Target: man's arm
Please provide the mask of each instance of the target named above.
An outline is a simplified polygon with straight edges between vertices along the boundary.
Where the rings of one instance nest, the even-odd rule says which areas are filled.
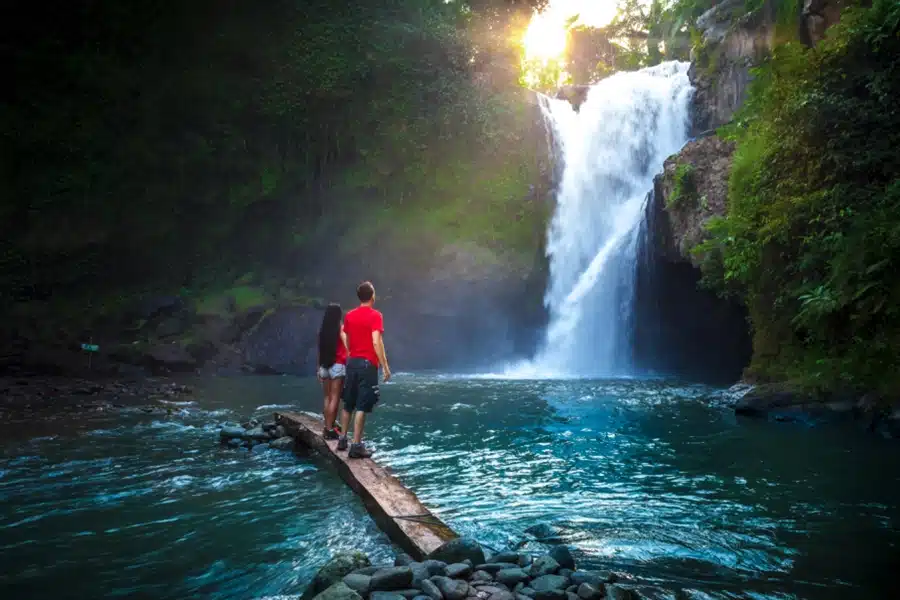
[[[373,343],[376,354],[383,369],[384,377],[384,381],[387,382],[391,377],[391,371],[387,359],[381,331],[375,330],[372,334]]]

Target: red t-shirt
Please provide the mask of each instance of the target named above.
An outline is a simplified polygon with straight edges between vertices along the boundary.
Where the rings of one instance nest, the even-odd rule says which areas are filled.
[[[361,306],[346,313],[343,328],[348,338],[349,358],[363,358],[378,366],[379,362],[375,350],[371,333],[375,331],[384,332],[383,317],[381,313],[369,306]]]
[[[335,360],[335,364],[340,364],[345,365],[348,357],[348,352],[339,333]]]

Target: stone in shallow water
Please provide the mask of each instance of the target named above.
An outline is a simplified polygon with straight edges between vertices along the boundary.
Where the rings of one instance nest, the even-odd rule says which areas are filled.
[[[269,443],[269,447],[273,449],[280,450],[289,450],[293,448],[295,443],[292,437],[287,436],[276,439]]]
[[[551,589],[553,590],[536,591],[534,596],[535,600],[568,600],[568,597],[565,591],[561,589]]]
[[[366,575],[351,573],[344,577],[343,583],[361,595],[365,596],[369,593],[371,577]]]
[[[412,569],[407,566],[400,566],[381,569],[373,574],[370,584],[371,591],[391,591],[407,589],[412,585],[413,575]]]
[[[472,568],[470,565],[463,563],[454,563],[456,564],[451,564],[446,567],[446,576],[455,579],[467,579],[472,572]]]
[[[373,566],[369,566],[356,569],[351,573],[357,574],[366,575],[371,577],[376,572],[380,570],[385,567]]]
[[[598,600],[604,596],[604,589],[596,587],[588,583],[583,583],[577,587],[577,596],[583,600]]]
[[[255,427],[255,428],[242,432],[242,436],[244,439],[255,440],[265,440],[269,439],[268,433],[263,430],[262,427]]]
[[[483,550],[477,541],[471,538],[461,537],[449,541],[444,544],[429,554],[427,558],[437,560],[443,561],[449,564],[463,562],[468,559],[473,565],[485,563],[485,558]]]
[[[242,445],[243,441],[239,438],[233,438],[229,440],[228,439],[227,445],[231,448],[238,448]]]
[[[636,591],[613,584],[605,584],[606,595],[609,600],[640,600],[640,597]]]
[[[405,597],[396,592],[384,591],[376,591],[369,594],[369,600],[406,600]]]
[[[558,575],[546,574],[535,579],[530,583],[530,587],[539,593],[543,591],[558,590],[564,593],[565,588],[568,586],[568,578]]]
[[[397,590],[395,593],[399,594],[408,600],[411,600],[422,593],[422,591],[418,589],[410,588],[411,589]]]
[[[408,566],[414,562],[411,556],[405,553],[401,553],[397,554],[395,558],[394,565],[397,566]]]
[[[564,545],[553,546],[548,555],[555,560],[559,564],[560,568],[574,570],[576,569],[575,561],[568,547]]]
[[[447,562],[439,560],[430,559],[423,561],[422,565],[423,564],[430,574],[430,576],[444,576],[446,573]]]
[[[370,562],[367,556],[360,552],[343,552],[335,555],[319,570],[301,598],[307,599],[312,597],[339,582],[347,575],[357,570],[369,566]]]
[[[528,596],[521,593],[516,593],[515,596],[516,596],[516,600],[533,600],[531,596]]]
[[[447,577],[439,576],[431,577],[431,580],[440,591],[445,600],[462,600],[468,596],[469,585],[465,581],[454,580]]]
[[[263,443],[261,444],[254,444],[252,447],[251,452],[255,454],[259,454],[264,452],[269,448],[268,444]]]
[[[536,591],[532,588],[528,586],[526,586],[520,590],[519,593],[526,596],[533,597],[536,595]]]
[[[514,551],[504,551],[494,555],[491,559],[491,563],[518,563],[519,559],[519,553]]]
[[[362,600],[362,596],[361,596],[342,582],[339,582],[329,587],[314,597],[314,600]]]
[[[535,560],[530,569],[530,575],[533,577],[539,577],[554,574],[560,569],[559,564],[556,560],[549,556],[541,556]]]
[[[471,581],[476,582],[489,582],[493,580],[493,576],[489,573],[482,570],[478,570],[473,573],[471,577]]]
[[[435,583],[425,578],[419,585],[420,589],[432,600],[442,600],[443,596],[441,592],[435,584]]]
[[[421,582],[427,579],[432,575],[424,564],[419,562],[412,562],[407,565],[413,571],[413,581],[412,583],[413,587],[420,587]]]
[[[510,568],[508,569],[503,569],[497,572],[495,576],[497,581],[509,586],[515,586],[520,583],[526,581],[529,577],[523,568]]]
[[[224,440],[234,438],[241,438],[245,434],[245,430],[240,427],[233,427],[229,426],[227,427],[223,427],[220,431],[220,438]]]
[[[501,570],[506,569],[517,568],[519,565],[516,563],[486,563],[484,564],[480,564],[475,567],[477,571],[478,570],[485,571],[489,573],[495,573]]]

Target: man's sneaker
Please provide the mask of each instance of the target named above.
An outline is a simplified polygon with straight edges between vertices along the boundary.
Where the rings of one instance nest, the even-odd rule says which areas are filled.
[[[347,450],[348,446],[348,442],[347,437],[342,435],[343,436],[339,436],[339,440],[337,445],[337,449],[338,451],[342,451]]]
[[[368,458],[372,456],[372,452],[362,443],[353,443],[350,447],[348,454],[348,458]]]
[[[327,429],[327,428],[323,430],[323,435],[324,439],[328,440],[332,440],[339,439],[339,436],[335,429]]]

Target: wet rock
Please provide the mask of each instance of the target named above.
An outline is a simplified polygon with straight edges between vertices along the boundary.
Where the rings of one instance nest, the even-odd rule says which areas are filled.
[[[412,561],[407,566],[413,571],[413,581],[412,583],[413,587],[420,587],[420,583],[424,580],[428,579],[431,575],[424,563]]]
[[[519,593],[526,596],[533,597],[535,596],[537,592],[532,588],[530,586],[526,586],[520,590]]]
[[[448,541],[428,555],[428,559],[440,560],[449,564],[463,562],[468,559],[475,565],[485,563],[485,558],[483,550],[476,540],[470,538],[462,537]]]
[[[464,600],[468,595],[469,586],[466,582],[451,579],[447,577],[439,576],[431,577],[431,580],[439,590],[445,600]]]
[[[557,574],[567,578],[571,578],[570,577],[574,572],[572,569],[562,568],[561,567],[557,573]]]
[[[411,588],[409,589],[399,590],[394,592],[402,596],[408,600],[411,600],[422,593],[422,590],[416,589]]]
[[[252,429],[259,425],[259,421],[258,420],[254,418],[243,424],[242,427],[245,429]]]
[[[575,585],[571,585],[567,587],[565,591],[568,593],[577,593],[577,588],[579,587]]]
[[[515,600],[515,594],[509,591],[505,590],[500,590],[493,593],[489,596],[488,600]]]
[[[520,567],[517,563],[501,563],[497,562],[495,563],[486,563],[477,565],[475,568],[477,570],[485,571],[492,574],[504,569],[511,569]]]
[[[253,428],[245,431],[242,435],[243,439],[256,440],[267,440],[269,436],[259,425]]]
[[[274,440],[269,443],[269,445],[272,449],[281,450],[291,450],[294,446],[295,442],[292,437],[286,436]]]
[[[554,590],[535,591],[535,600],[568,600],[567,594],[564,590],[560,589],[552,589]]]
[[[421,595],[414,597],[413,600],[432,600],[429,596]]]
[[[324,591],[331,586],[338,583],[343,584],[342,580],[345,576],[358,569],[370,566],[370,562],[367,556],[360,552],[343,552],[335,555],[319,570],[301,598],[308,599]],[[333,597],[327,600],[335,600]],[[350,592],[354,590],[347,588]]]
[[[517,564],[521,567],[528,567],[533,563],[533,559],[530,555],[524,554],[520,554]]]
[[[328,587],[320,593],[313,597],[316,600],[362,600],[362,596],[346,585],[342,581]]]
[[[548,554],[552,558],[559,564],[560,568],[564,569],[575,570],[576,566],[575,561],[568,547],[564,545],[559,545],[553,547]]]
[[[539,577],[554,574],[559,570],[560,566],[556,560],[550,556],[541,556],[535,560],[530,569],[530,575],[533,577]]]
[[[535,590],[538,594],[544,591],[557,590],[564,593],[565,588],[569,585],[569,580],[565,577],[557,575],[548,574],[537,577],[530,583],[530,587]]]
[[[233,439],[228,440],[227,444],[229,448],[234,448],[234,449],[238,448],[242,445],[243,441],[241,439],[237,438],[233,438]]]
[[[244,436],[245,432],[243,428],[236,426],[225,426],[220,431],[220,438],[223,440],[235,438],[240,438]]]
[[[435,583],[430,580],[426,579],[419,583],[418,587],[432,600],[443,600],[443,594],[435,584]]]
[[[446,570],[447,564],[445,561],[432,559],[428,559],[422,563],[428,571],[431,576],[441,576],[446,575]]]
[[[470,580],[475,581],[489,582],[493,580],[493,576],[489,573],[485,571],[481,570],[476,570],[472,575]]]
[[[277,438],[279,438],[287,436],[287,432],[284,426],[280,425],[278,425],[274,430]]]
[[[456,564],[451,564],[446,567],[446,576],[455,579],[467,579],[473,571],[470,565],[463,563],[454,563]]]
[[[409,566],[414,561],[411,556],[406,553],[401,552],[396,555],[394,563],[395,566]]]
[[[278,426],[273,422],[268,422],[261,425],[262,429],[266,432],[272,431]]]
[[[604,597],[606,591],[601,587],[599,588],[587,583],[583,583],[577,587],[577,596],[583,600],[598,600]]]
[[[539,524],[525,529],[525,533],[532,535],[535,539],[537,541],[548,544],[560,544],[564,542],[562,535],[562,531],[560,528],[547,524]]]
[[[343,578],[343,583],[361,595],[364,596],[368,595],[370,588],[371,576],[353,573],[351,573]]]
[[[496,573],[495,577],[497,581],[511,587],[527,580],[530,576],[521,568],[509,568],[500,570]]]
[[[372,575],[370,586],[371,591],[392,591],[406,589],[412,585],[413,575],[412,569],[407,566],[400,566],[381,569]]]
[[[264,443],[260,444],[254,444],[251,449],[251,452],[255,454],[259,454],[264,452],[269,449],[269,445]]]
[[[606,584],[605,587],[606,595],[609,600],[640,600],[640,596],[634,590],[626,588],[613,584]]]
[[[369,596],[369,600],[406,600],[405,596],[402,595],[396,592],[380,591],[371,592]]]
[[[367,567],[358,568],[351,572],[354,574],[358,574],[365,575],[371,577],[375,573],[385,567],[373,566],[365,566]]]
[[[527,595],[520,592],[515,594],[516,600],[533,600],[533,597]]]
[[[491,563],[514,563],[518,564],[520,556],[518,552],[514,551],[504,551],[494,555],[491,559]]]

